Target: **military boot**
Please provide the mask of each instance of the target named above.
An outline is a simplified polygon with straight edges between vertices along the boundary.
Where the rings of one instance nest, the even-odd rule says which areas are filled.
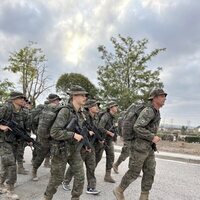
[[[52,200],[52,198],[47,196],[47,195],[44,194],[44,195],[41,200]]]
[[[28,175],[28,171],[26,170],[24,169],[26,168],[24,168],[22,163],[18,163],[17,173],[19,174]]]
[[[114,188],[113,193],[115,196],[117,200],[125,200],[124,193],[123,195],[124,190],[124,188],[123,190],[120,186],[116,186],[118,187]]]
[[[7,191],[5,185],[2,183],[0,183],[0,194],[6,193]]]
[[[147,191],[142,191],[140,195],[140,196],[139,200],[148,200],[149,198],[149,192]]]
[[[19,200],[19,198],[17,194],[15,194],[14,189],[14,184],[6,184],[7,191],[6,195],[9,199],[14,200]]]
[[[46,157],[44,163],[44,167],[49,168],[51,167],[50,161],[50,157]]]
[[[33,168],[32,169],[32,180],[34,181],[38,181],[37,173],[37,169]]]
[[[111,176],[111,170],[106,170],[106,173],[104,179],[105,182],[115,183],[115,181]]]
[[[6,193],[6,188],[4,184],[4,181],[1,177],[0,180],[0,194]]]

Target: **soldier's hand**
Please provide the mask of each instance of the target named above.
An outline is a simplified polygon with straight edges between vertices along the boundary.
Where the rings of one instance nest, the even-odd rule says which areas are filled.
[[[13,130],[9,127],[4,125],[0,125],[0,130],[4,131],[5,132],[10,131],[8,130],[12,131]]]
[[[86,151],[92,153],[90,152],[92,151],[90,147],[89,149],[86,145],[85,149]]]
[[[89,131],[89,135],[91,136],[95,134],[93,131]]]
[[[161,140],[161,138],[157,136],[154,136],[153,140],[151,141],[156,144],[157,143]]]
[[[105,133],[112,137],[114,137],[115,134],[109,131],[108,131]]]
[[[79,143],[83,138],[83,136],[79,134],[75,133],[74,135],[74,139],[78,141]]]

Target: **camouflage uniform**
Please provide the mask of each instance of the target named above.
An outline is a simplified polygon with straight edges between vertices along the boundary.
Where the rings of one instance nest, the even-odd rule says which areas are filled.
[[[14,185],[17,179],[16,170],[16,159],[18,159],[18,164],[22,165],[23,155],[19,152],[24,152],[19,150],[21,150],[22,145],[23,141],[19,139],[13,138],[12,141],[7,142],[8,140],[9,133],[6,133],[2,131],[0,131],[0,185],[2,185],[5,181],[11,191],[12,190],[14,189]],[[11,120],[13,120],[17,122],[20,126],[26,130],[30,130],[30,121],[26,112],[25,113],[23,109],[18,110],[17,112],[14,106],[11,102],[8,102],[0,108],[0,119]],[[11,98],[11,99],[20,98],[24,98],[23,94],[19,92],[13,92],[10,94]]]
[[[123,147],[122,147],[120,155],[117,160],[113,165],[113,170],[116,171],[114,172],[118,174],[119,173],[118,170],[118,166],[129,157],[130,147],[131,141],[127,138],[123,138]],[[123,117],[125,113],[125,111],[124,111],[120,113],[120,117],[118,119],[118,133],[122,138],[123,136],[122,131],[123,133],[122,127],[123,121]]]
[[[74,182],[72,192],[71,192],[73,200],[78,200],[83,191],[84,181],[84,175],[83,162],[81,157],[80,152],[76,151],[77,145],[80,144],[73,139],[74,132],[68,131],[64,129],[71,120],[72,118],[77,117],[81,126],[83,120],[80,112],[76,112],[73,105],[68,105],[68,108],[62,108],[58,114],[56,119],[51,129],[51,136],[53,140],[52,142],[51,153],[52,158],[51,165],[51,174],[48,185],[45,192],[45,199],[52,199],[54,194],[56,193],[58,187],[62,182],[67,163],[72,167],[72,171],[74,175]]]
[[[155,158],[154,151],[152,148],[152,141],[158,129],[160,120],[160,112],[151,106],[148,106],[142,110],[139,116],[134,125],[134,130],[136,133],[136,139],[131,141],[130,153],[129,164],[129,170],[125,174],[122,179],[120,185],[113,191],[117,199],[124,200],[123,192],[140,174],[142,169],[143,173],[141,188],[142,192],[139,200],[148,200],[148,195],[151,188],[154,180],[156,163]],[[154,121],[155,117],[159,119]]]
[[[113,138],[107,135],[106,132],[108,131],[115,132],[112,130],[115,126],[114,117],[108,110],[101,118],[99,122],[98,127],[102,134],[105,139],[106,145],[99,144],[97,148],[96,146],[96,166],[100,160],[101,160],[103,152],[105,149],[106,157],[106,173],[104,179],[107,183],[108,182],[114,183],[115,181],[112,179],[111,175],[111,171],[114,160],[114,151]],[[117,106],[118,105],[114,102],[110,102],[109,105],[110,107],[115,106]],[[109,110],[109,107],[108,108]]]
[[[31,115],[31,129],[33,134],[36,135],[36,141],[38,142],[37,130],[39,122],[39,117],[41,113],[45,106],[41,104],[39,105],[35,108],[30,111]],[[37,151],[35,147],[34,150],[32,152],[32,163],[33,163],[37,155]]]
[[[36,150],[36,153],[37,155],[33,161],[33,171],[37,171],[39,167],[40,167],[46,156],[50,154],[51,141],[50,134],[49,132],[49,136],[43,137],[43,136],[38,134],[38,141],[41,145],[41,149]],[[48,104],[46,108],[43,110],[43,114],[45,117],[45,111],[48,112],[46,111],[54,109],[59,106],[49,103],[51,104]],[[37,180],[34,173],[33,178],[33,179]]]
[[[17,153],[16,158],[18,166],[18,174],[20,174],[27,175],[28,173],[28,171],[24,169],[23,165],[24,159],[24,155],[25,147],[27,146],[27,142],[23,141],[20,141],[16,144],[14,145],[16,146],[15,149],[17,149]],[[29,134],[30,135],[31,135],[30,130],[31,125],[30,123],[31,119],[30,112],[28,109],[24,108],[23,109],[24,114],[25,112],[25,116],[27,116],[29,127],[27,130],[27,131]]]
[[[85,163],[86,167],[86,171],[87,181],[88,182],[87,187],[87,191],[85,192],[88,192],[88,190],[92,190],[90,191],[96,194],[97,194],[101,191],[98,191],[94,188],[96,188],[96,183],[95,170],[96,166],[95,159],[95,153],[94,144],[91,143],[92,148],[91,151],[92,152],[86,151],[84,147],[81,150],[81,155],[82,159]],[[66,172],[64,177],[64,181],[66,185],[69,185],[70,181],[71,182],[73,175],[71,167],[69,167]],[[92,117],[87,110],[84,113],[86,117],[87,122],[92,126],[94,125],[95,117],[96,116]],[[92,139],[92,137],[89,137],[90,142]]]

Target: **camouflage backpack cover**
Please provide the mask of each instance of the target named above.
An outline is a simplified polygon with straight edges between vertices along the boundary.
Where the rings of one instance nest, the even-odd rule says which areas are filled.
[[[152,107],[155,113],[155,117],[154,118],[150,123],[154,123],[152,122],[157,121],[159,116],[157,118],[157,113],[156,113],[154,108],[149,104],[148,105],[144,103],[136,104],[134,103],[130,105],[124,115],[122,125],[122,135],[125,141],[129,141],[134,139],[136,138],[136,134],[133,128],[135,123],[141,112],[144,108],[148,107]]]
[[[59,112],[62,108],[70,108],[67,106],[58,106],[54,107],[52,106],[48,106],[43,109],[41,115],[40,113],[38,128],[37,133],[39,137],[46,138],[50,138],[50,130]]]

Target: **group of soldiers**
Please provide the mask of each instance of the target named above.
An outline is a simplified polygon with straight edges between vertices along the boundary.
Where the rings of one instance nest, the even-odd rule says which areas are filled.
[[[120,131],[120,127],[116,128],[116,116],[118,112],[118,106],[116,102],[112,101],[108,102],[105,111],[100,111],[100,103],[95,99],[88,99],[88,93],[82,86],[73,86],[68,93],[69,97],[69,101],[67,105],[60,105],[61,99],[57,94],[49,94],[48,98],[44,105],[40,105],[35,108],[31,109],[30,104],[22,93],[18,92],[11,92],[10,97],[6,103],[0,107],[0,119],[13,120],[29,133],[36,133],[36,141],[40,146],[39,148],[35,147],[33,152],[31,177],[33,181],[39,181],[37,174],[39,168],[45,159],[46,167],[50,166],[50,176],[49,181],[43,196],[42,200],[51,200],[57,191],[58,186],[62,184],[64,190],[71,190],[71,200],[79,200],[83,192],[85,176],[84,165],[85,163],[87,185],[86,194],[98,195],[101,191],[96,188],[95,170],[102,157],[104,150],[106,155],[106,162],[104,182],[115,183],[115,181],[111,175],[111,168],[117,173],[119,164],[129,156],[129,169],[123,177],[120,184],[113,191],[117,200],[125,200],[124,192],[131,182],[139,176],[141,171],[143,172],[140,200],[148,200],[149,196],[149,192],[153,183],[155,172],[155,158],[152,143],[157,143],[160,139],[156,134],[159,125],[159,121],[154,121],[155,115],[159,116],[159,110],[164,104],[167,94],[161,89],[156,89],[151,92],[149,98],[149,105],[144,108],[134,124],[134,128],[138,136],[136,139],[129,141],[124,141],[124,146],[121,155],[114,164],[114,146],[113,141],[116,141],[117,135],[117,131]],[[28,174],[23,166],[23,159],[24,149],[26,145],[35,145],[31,142],[27,142],[18,136],[10,137],[13,131],[10,127],[0,123],[0,192],[5,194],[12,199],[19,199],[19,197],[14,191],[14,185],[17,180],[17,172],[23,174]],[[70,189],[70,183],[73,177],[73,185]]]

